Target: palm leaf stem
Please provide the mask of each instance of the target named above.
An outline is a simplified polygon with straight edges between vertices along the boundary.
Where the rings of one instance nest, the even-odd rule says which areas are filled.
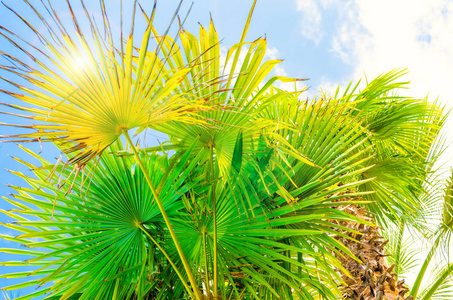
[[[204,253],[205,269],[205,273],[206,289],[206,293],[207,299],[211,299],[210,297],[209,280],[210,282],[209,273],[209,266],[207,256],[207,241],[206,236],[207,234],[205,230],[203,233],[203,241]]]
[[[164,209],[163,205],[147,171],[139,155],[138,151],[134,145],[127,131],[123,129],[123,133],[127,141],[130,145],[133,151],[135,160],[139,165],[141,169],[151,191],[161,213],[163,217],[176,248],[179,255],[184,266],[184,268],[191,284],[196,299],[201,300],[201,296],[199,292],[198,287],[192,273],[192,271],[183,252],[179,242],[173,228],[167,215]]]
[[[143,225],[144,224],[139,224],[139,228],[144,232],[159,249],[164,255],[167,259],[168,261],[174,269],[177,274],[181,280],[181,281],[192,298],[194,298],[194,296],[189,285],[187,283],[185,279],[175,264],[167,253],[153,237]]]
[[[419,290],[424,276],[429,265],[440,243],[441,239],[441,235],[439,235],[434,243],[427,256],[421,268],[415,281],[411,291],[411,295],[416,299]]]
[[[444,269],[444,270],[436,280],[431,286],[427,293],[425,294],[421,300],[430,300],[441,284],[452,274],[453,270],[453,263],[452,263],[448,265],[448,267]]]
[[[395,266],[395,270],[396,274],[400,274],[401,272],[401,263],[400,261],[402,252],[401,254],[401,252],[403,245],[403,237],[405,228],[405,224],[404,220],[401,220],[399,225],[398,232],[396,253],[396,257],[395,261],[396,265]]]
[[[210,147],[211,165],[211,174],[212,190],[213,208],[212,206],[213,218],[213,227],[214,225],[213,234],[214,235],[213,240],[213,288],[214,286],[213,291],[214,300],[218,298],[218,270],[217,247],[217,229],[216,206],[215,184],[214,179],[214,172],[213,151],[213,147],[212,143]]]

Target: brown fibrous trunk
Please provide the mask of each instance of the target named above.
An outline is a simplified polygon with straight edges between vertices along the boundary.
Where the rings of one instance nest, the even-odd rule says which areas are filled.
[[[350,250],[360,261],[358,261],[351,257],[345,254],[336,256],[349,273],[350,277],[341,271],[342,278],[346,284],[342,286],[343,292],[343,299],[358,300],[407,300],[412,299],[412,295],[407,297],[405,295],[409,290],[403,280],[398,280],[398,276],[394,271],[395,264],[389,266],[385,259],[386,255],[384,247],[388,241],[383,239],[379,232],[380,227],[354,222],[341,221],[336,223],[338,224],[361,233],[361,235],[344,230],[341,232],[350,238],[346,238],[339,235],[336,238]],[[355,204],[349,204],[345,205],[340,205],[336,208],[369,222],[373,223],[374,219],[367,211],[366,207],[361,207]]]

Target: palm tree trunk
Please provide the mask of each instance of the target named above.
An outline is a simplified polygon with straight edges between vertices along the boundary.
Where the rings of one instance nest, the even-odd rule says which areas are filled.
[[[346,231],[341,232],[356,240],[356,241],[340,236],[336,236],[338,240],[351,250],[351,252],[362,262],[359,262],[346,255],[343,257],[336,254],[337,257],[350,274],[350,276],[342,273],[342,277],[346,284],[343,288],[343,299],[358,300],[407,300],[412,299],[412,295],[407,297],[405,295],[409,290],[404,283],[404,280],[397,280],[398,276],[394,272],[394,264],[389,267],[385,259],[386,256],[384,248],[388,241],[384,241],[382,237],[379,233],[379,227],[353,222],[342,221],[338,224],[362,233],[361,235]],[[365,207],[360,207],[355,204],[341,205],[336,208],[372,223],[374,220],[367,211]]]

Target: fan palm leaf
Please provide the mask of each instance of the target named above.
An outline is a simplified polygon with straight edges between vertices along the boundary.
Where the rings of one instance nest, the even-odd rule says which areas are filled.
[[[264,56],[266,49],[266,40],[262,37],[250,43],[244,42],[251,14],[249,15],[241,41],[230,48],[224,57],[221,53],[219,39],[212,20],[208,31],[200,25],[199,39],[187,31],[181,30],[179,35],[182,45],[180,49],[168,35],[159,36],[163,53],[169,57],[168,64],[174,66],[184,63],[192,67],[190,73],[184,79],[179,87],[181,94],[192,93],[198,98],[209,99],[209,101],[227,109],[199,112],[201,116],[212,122],[211,126],[203,127],[177,121],[161,124],[156,124],[151,127],[168,134],[172,145],[168,148],[179,149],[187,148],[191,140],[200,135],[198,149],[205,149],[206,157],[210,157],[210,150],[212,146],[219,168],[220,174],[225,175],[231,162],[237,134],[241,131],[243,136],[243,149],[250,149],[255,135],[261,131],[268,131],[273,132],[276,125],[274,121],[258,119],[256,114],[267,105],[272,105],[274,99],[267,99],[265,103],[262,97],[276,80],[291,81],[300,81],[297,79],[275,76],[267,80],[268,75],[281,60],[264,61]],[[240,61],[239,56],[242,49],[245,56]],[[153,147],[142,151],[152,151]],[[311,162],[306,158],[306,164]]]
[[[25,93],[22,94],[4,90],[2,91],[32,106],[14,105],[9,106],[34,114],[30,116],[23,116],[38,123],[34,125],[16,125],[36,130],[31,133],[2,136],[16,141],[24,140],[57,141],[66,152],[75,153],[70,162],[82,166],[100,154],[125,131],[135,128],[144,128],[161,123],[172,121],[201,124],[206,122],[196,117],[198,111],[210,109],[206,101],[193,95],[174,93],[178,86],[192,69],[180,64],[171,69],[166,64],[167,58],[159,58],[159,44],[154,51],[147,51],[152,47],[150,42],[155,7],[150,17],[138,51],[134,47],[134,39],[135,1],[130,32],[125,41],[120,40],[118,45],[112,34],[108,17],[103,1],[101,1],[104,30],[108,34],[104,37],[82,1],[85,18],[73,14],[73,7],[68,0],[67,7],[74,25],[74,32],[72,36],[51,6],[43,5],[55,22],[55,27],[48,23],[48,18],[40,13],[38,8],[26,1],[49,33],[45,35],[18,13],[14,12],[33,32],[41,42],[41,46],[31,44],[2,26],[0,34],[31,59],[37,67],[31,66],[10,54],[1,53],[15,63],[14,66],[3,66],[2,69],[18,75],[32,84],[32,87],[24,86],[10,80],[2,78]],[[83,21],[90,25],[92,40],[88,39],[81,28]],[[32,49],[40,55],[33,55],[26,48]]]
[[[414,99],[396,95],[399,91],[407,87],[408,82],[398,80],[406,73],[403,71],[393,70],[374,79],[361,91],[357,92],[358,83],[353,88],[350,84],[342,96],[337,91],[334,97],[344,105],[351,105],[352,116],[360,115],[362,124],[366,129],[366,135],[369,139],[366,145],[370,147],[370,151],[375,154],[374,167],[367,172],[362,174],[362,178],[376,178],[367,184],[361,186],[361,190],[373,190],[377,192],[364,198],[374,201],[368,205],[370,211],[377,214],[376,219],[380,224],[385,225],[385,220],[405,218],[410,222],[415,216],[419,216],[423,206],[420,195],[424,193],[423,188],[430,173],[428,166],[433,162],[430,152],[433,145],[445,120],[442,109],[436,102],[430,103],[425,99]]]
[[[121,293],[134,293],[137,284],[148,282],[156,273],[163,272],[170,258],[160,244],[163,235],[167,244],[168,235],[163,228],[163,219],[141,170],[135,170],[133,162],[128,158],[120,158],[104,154],[92,176],[92,185],[86,196],[70,193],[66,196],[50,183],[45,180],[52,168],[51,164],[47,163],[42,167],[35,170],[38,180],[18,174],[28,181],[35,189],[15,187],[18,192],[14,197],[27,205],[19,204],[14,200],[8,200],[21,208],[10,213],[22,227],[22,235],[13,239],[31,249],[36,248],[43,250],[29,252],[37,255],[21,264],[41,265],[39,269],[33,271],[6,275],[7,278],[34,275],[46,275],[39,279],[30,281],[21,286],[38,284],[42,285],[50,281],[55,282],[52,286],[41,290],[42,294],[51,292],[66,299],[76,293],[84,291],[80,299],[93,299],[101,290],[103,295],[114,294],[117,284],[121,285]],[[176,201],[198,181],[195,177],[188,181],[183,180],[191,173],[184,158],[173,158],[173,163],[163,156],[157,154],[148,157],[146,167],[155,185],[160,187],[160,198],[166,210],[176,213],[183,207],[181,201]],[[186,280],[183,276],[173,288],[181,294]],[[27,216],[36,216],[39,220],[29,220]],[[176,276],[175,272],[170,272],[169,278]],[[122,148],[115,145],[111,150],[117,150]],[[5,265],[15,265],[17,262],[9,262]],[[17,212],[26,217],[16,217]],[[73,281],[76,285],[68,285],[69,281]],[[37,237],[39,241],[28,241]],[[175,247],[166,244],[165,248]],[[67,170],[65,176],[70,176]],[[40,210],[32,209],[38,206]],[[69,187],[62,187],[63,191]],[[78,184],[84,179],[80,178]],[[155,249],[153,254],[150,249]]]

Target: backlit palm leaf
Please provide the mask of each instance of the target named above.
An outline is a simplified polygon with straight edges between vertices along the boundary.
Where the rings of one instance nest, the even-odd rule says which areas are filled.
[[[247,26],[247,22],[241,41],[230,48],[225,57],[221,55],[219,39],[212,20],[208,31],[200,25],[199,38],[182,29],[179,36],[182,43],[182,48],[177,47],[171,37],[167,36],[162,37],[163,52],[170,57],[169,66],[178,65],[185,61],[191,67],[191,71],[184,79],[179,87],[181,93],[192,93],[198,98],[210,99],[210,103],[216,103],[228,109],[203,112],[199,114],[213,123],[208,127],[202,127],[178,121],[154,125],[152,127],[169,135],[174,148],[185,149],[195,137],[200,136],[198,148],[205,150],[206,157],[210,157],[210,148],[213,147],[220,174],[225,175],[231,162],[237,135],[242,132],[244,149],[251,149],[254,137],[259,133],[274,132],[277,125],[273,121],[256,118],[259,111],[268,105],[272,105],[274,99],[266,99],[262,97],[276,80],[291,81],[298,81],[298,79],[275,76],[270,79],[266,77],[280,60],[265,61],[264,56],[266,49],[266,39],[260,38],[250,43],[244,43]],[[240,50],[244,50],[245,56],[239,60]],[[311,162],[306,158],[306,164]]]
[[[394,270],[397,275],[398,273],[398,278],[407,278],[407,273],[417,265],[417,255],[419,255],[420,250],[413,247],[412,240],[407,238],[405,239],[403,238],[405,227],[403,223],[398,227],[387,227],[383,232],[383,236],[385,240],[389,240],[386,246],[386,252],[389,256],[387,259],[390,264],[395,264]]]
[[[205,102],[189,94],[183,95],[175,93],[175,90],[191,69],[181,64],[170,70],[164,62],[169,58],[158,58],[159,48],[149,52],[154,9],[141,42],[141,49],[136,53],[134,49],[134,30],[135,8],[132,17],[132,27],[125,43],[121,39],[118,46],[112,34],[106,10],[103,8],[102,14],[106,35],[102,35],[100,30],[82,2],[87,18],[74,15],[72,5],[67,1],[68,9],[71,13],[75,34],[71,35],[52,8],[46,7],[55,23],[53,27],[39,11],[29,4],[48,31],[48,35],[40,32],[24,18],[17,14],[37,36],[42,46],[35,46],[17,36],[11,31],[2,27],[0,34],[31,58],[36,66],[27,65],[18,58],[6,53],[1,53],[13,62],[14,66],[2,66],[4,70],[17,74],[32,84],[32,88],[4,79],[24,92],[24,94],[7,91],[2,91],[32,105],[28,108],[21,105],[8,105],[32,113],[28,118],[38,123],[30,126],[17,125],[37,130],[32,133],[4,136],[17,141],[23,139],[57,141],[67,152],[76,153],[70,162],[82,166],[101,153],[125,131],[134,128],[144,128],[154,125],[171,121],[177,121],[185,123],[204,123],[196,116],[198,111],[209,109]],[[87,39],[81,28],[83,21],[90,25],[92,39]],[[32,49],[40,55],[33,55],[20,44]],[[150,60],[145,65],[145,59]]]
[[[425,300],[429,299],[436,294],[436,290],[439,289],[439,295],[442,295],[442,290],[447,293],[449,287],[447,279],[450,278],[453,271],[452,265],[449,259],[444,259],[450,256],[449,252],[452,233],[452,224],[453,206],[451,205],[453,197],[453,171],[450,170],[451,173],[442,192],[442,194],[438,193],[434,195],[441,207],[439,211],[439,222],[436,227],[428,229],[432,232],[428,237],[431,245],[427,254],[419,271],[416,279],[411,290],[411,294],[416,298],[421,290],[423,295],[420,294],[420,298]],[[440,257],[443,264],[438,264],[433,268],[439,270],[436,276],[427,286],[425,283],[424,278],[429,267],[436,261],[432,258]],[[426,287],[423,291],[421,289],[422,285]],[[429,227],[433,227],[431,223]]]
[[[423,186],[430,171],[427,167],[433,161],[430,155],[431,148],[445,120],[442,108],[436,103],[430,103],[423,99],[413,99],[396,95],[399,91],[407,86],[407,82],[397,81],[405,72],[395,70],[379,76],[368,84],[362,91],[356,92],[357,85],[353,88],[348,87],[343,96],[335,95],[343,105],[351,105],[352,116],[361,115],[360,123],[366,128],[365,134],[369,138],[367,144],[375,155],[374,163],[375,167],[361,174],[363,179],[376,178],[361,187],[362,192],[372,190],[377,193],[364,197],[374,202],[367,205],[371,211],[377,214],[376,219],[380,224],[384,224],[386,217],[412,219],[417,216],[422,208],[423,204],[419,195],[423,193]]]

